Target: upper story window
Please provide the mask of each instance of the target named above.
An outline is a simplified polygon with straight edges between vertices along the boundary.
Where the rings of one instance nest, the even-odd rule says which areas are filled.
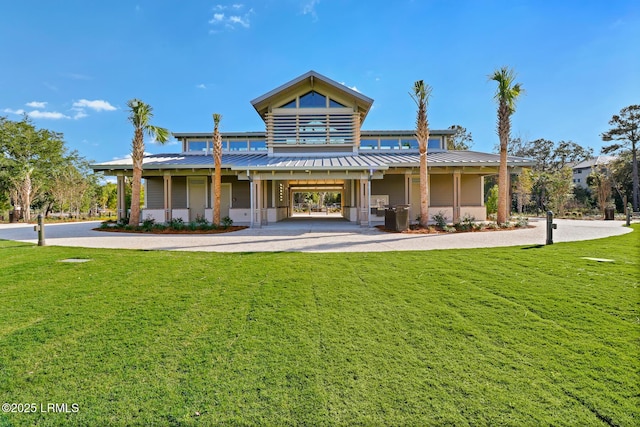
[[[327,97],[315,91],[311,91],[299,97],[299,108],[326,108],[327,102]]]
[[[442,138],[440,137],[430,137],[428,141],[428,144],[427,148],[430,149],[443,149],[442,144]]]
[[[204,140],[194,140],[188,142],[188,147],[187,151],[192,152],[207,152],[208,148],[208,141]]]
[[[310,91],[282,105],[277,108],[285,108],[289,109],[300,108],[347,108],[345,105],[318,92],[314,91]]]

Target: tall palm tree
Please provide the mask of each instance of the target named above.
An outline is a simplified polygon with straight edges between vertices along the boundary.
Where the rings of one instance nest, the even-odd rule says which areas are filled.
[[[498,198],[497,221],[498,224],[506,223],[509,217],[510,207],[508,183],[507,157],[508,143],[510,136],[510,117],[515,111],[515,103],[520,94],[524,92],[520,83],[514,83],[515,77],[515,72],[507,67],[502,67],[489,76],[490,80],[494,80],[498,83],[498,87],[494,96],[498,103],[498,111],[497,109],[498,121],[497,131],[500,142],[500,159],[498,183]]]
[[[418,143],[420,158],[420,167],[419,171],[420,179],[420,225],[426,228],[428,225],[428,181],[427,158],[427,148],[429,136],[429,131],[427,115],[427,107],[432,88],[421,80],[414,82],[413,92],[410,95],[416,103],[418,108],[416,122],[416,136]]]
[[[214,178],[214,192],[213,215],[213,224],[220,226],[220,210],[221,188],[221,169],[222,147],[221,136],[219,132],[219,124],[222,117],[220,114],[214,113],[213,116],[214,125],[213,140],[213,153],[215,173]]]
[[[152,107],[138,99],[134,99],[128,100],[127,105],[129,109],[129,121],[134,125],[134,136],[132,142],[132,150],[133,172],[131,204],[131,214],[129,220],[129,225],[137,226],[140,221],[140,196],[143,165],[144,149],[144,133],[153,138],[158,142],[164,144],[169,138],[169,131],[164,128],[151,125],[150,120],[153,116]]]

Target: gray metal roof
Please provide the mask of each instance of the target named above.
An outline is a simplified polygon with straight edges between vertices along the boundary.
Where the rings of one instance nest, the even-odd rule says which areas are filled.
[[[341,154],[304,156],[288,156],[284,155],[270,156],[266,153],[233,153],[223,154],[222,161],[223,168],[240,171],[253,170],[259,171],[272,170],[385,170],[391,167],[419,167],[419,153],[413,149],[402,152],[380,152],[362,153],[355,155]],[[145,170],[180,169],[210,169],[214,168],[212,155],[202,154],[179,153],[146,155],[143,162]],[[470,151],[439,151],[428,153],[428,162],[430,167],[463,166],[499,166],[499,155]],[[122,170],[132,170],[132,160],[128,158],[95,164],[90,167],[97,171]],[[529,159],[511,156],[507,158],[509,166],[533,166],[534,162]]]

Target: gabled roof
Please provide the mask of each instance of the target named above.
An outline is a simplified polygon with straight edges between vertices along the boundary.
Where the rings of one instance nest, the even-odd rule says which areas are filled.
[[[588,159],[577,164],[573,166],[573,169],[578,169],[591,168],[595,166],[601,165],[605,165],[609,163],[617,157],[614,156],[600,155],[596,157]]]
[[[314,71],[310,71],[252,100],[251,103],[259,114],[264,118],[268,108],[281,93],[293,89],[304,86],[309,86],[313,88],[316,81],[322,82],[326,85],[330,86],[332,91],[339,92],[344,96],[354,100],[362,116],[363,121],[373,102],[372,99],[333,80]]]

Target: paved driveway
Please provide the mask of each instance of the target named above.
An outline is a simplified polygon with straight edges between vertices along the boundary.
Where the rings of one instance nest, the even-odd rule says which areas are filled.
[[[546,223],[544,219],[530,221],[531,228],[505,231],[429,235],[388,233],[374,229],[362,228],[345,220],[284,221],[258,229],[248,229],[230,233],[207,235],[164,235],[102,232],[92,230],[99,226],[100,222],[46,224],[46,245],[103,248],[227,252],[277,252],[281,251],[318,252],[368,252],[472,248],[544,244],[546,240]],[[558,227],[554,232],[554,242],[562,242],[594,239],[624,234],[633,230],[623,227],[624,221],[585,221],[560,219],[555,221]],[[21,224],[0,224],[0,239],[37,243],[37,233],[33,231],[33,225]]]

